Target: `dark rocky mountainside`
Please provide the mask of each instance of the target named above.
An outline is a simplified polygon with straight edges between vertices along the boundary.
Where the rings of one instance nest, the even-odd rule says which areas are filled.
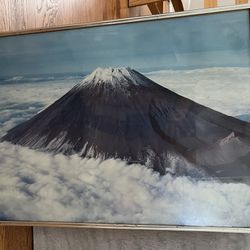
[[[196,103],[159,85],[138,72],[129,68],[110,68],[104,69],[98,68],[62,97],[50,106],[27,121],[11,129],[1,140],[7,141],[34,149],[56,153],[62,153],[66,155],[79,154],[83,157],[119,158],[124,159],[129,163],[145,164],[162,174],[169,172],[178,175],[198,175],[199,171],[221,178],[235,176],[250,176],[250,127],[249,123],[223,114]],[[175,166],[172,161],[176,161]],[[190,170],[187,166],[191,166]]]

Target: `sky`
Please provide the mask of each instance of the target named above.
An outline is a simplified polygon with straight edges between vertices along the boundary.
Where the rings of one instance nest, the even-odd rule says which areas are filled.
[[[89,73],[97,67],[114,67],[129,66],[143,72],[155,69],[187,69],[194,68],[234,66],[239,67],[246,67],[250,66],[249,57],[249,17],[247,10],[228,12],[223,13],[152,21],[98,27],[18,36],[0,37],[0,77],[19,76],[62,73]]]

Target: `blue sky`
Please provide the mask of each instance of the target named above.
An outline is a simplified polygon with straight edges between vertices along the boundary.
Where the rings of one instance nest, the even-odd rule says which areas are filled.
[[[248,11],[239,11],[216,14],[144,22],[64,31],[7,37],[0,38],[0,77],[9,76],[42,74],[86,72],[92,71],[97,67],[110,67],[129,66],[138,70],[147,71],[154,69],[166,69],[211,67],[236,66],[244,67],[249,66],[249,18]]]

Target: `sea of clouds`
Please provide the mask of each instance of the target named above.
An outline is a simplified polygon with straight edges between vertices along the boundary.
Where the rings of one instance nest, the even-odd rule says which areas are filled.
[[[80,81],[74,80],[51,81],[38,83],[26,83],[0,84],[0,138],[10,129],[20,123],[27,120],[51,104],[62,96],[71,89],[71,88]]]
[[[82,159],[76,155],[69,157],[39,152],[23,147],[4,142],[0,144],[0,220],[26,220],[113,223],[158,224],[209,226],[250,227],[250,185],[239,183],[223,183],[213,180],[203,180],[199,181],[186,177],[161,176],[144,166],[134,164],[128,166],[125,161],[111,159],[103,161],[99,159]],[[205,105],[214,105],[214,98],[217,110],[224,108],[220,102],[224,101],[225,113],[234,115],[249,114],[250,98],[238,98],[236,94],[242,92],[245,96],[250,95],[248,86],[250,77],[249,69],[235,69],[235,75],[228,77],[229,72],[225,69],[223,80],[222,73],[214,73],[221,75],[220,81],[224,84],[231,81],[227,88],[223,88],[220,84],[216,82],[217,77],[213,77],[212,72],[223,71],[224,69],[207,69],[211,74],[204,74],[203,70],[187,71],[182,71],[182,77],[179,72],[167,71],[151,72],[148,76],[178,93],[188,96]],[[56,82],[33,84],[13,84],[0,86],[0,136],[6,133],[8,129],[29,118],[49,105],[69,90],[76,82]],[[200,82],[200,96],[197,90],[192,93],[195,82]],[[177,77],[186,78],[186,83],[189,87],[185,85],[185,80],[179,81]],[[239,70],[243,70],[242,79],[238,75]],[[234,83],[237,76],[237,85]],[[207,86],[207,91],[202,90]],[[237,91],[240,85],[241,91]]]
[[[209,226],[227,226],[250,227],[250,186],[244,184],[228,183],[221,183],[214,181],[196,181],[186,177],[173,178],[169,175],[161,176],[144,166],[138,165],[128,165],[123,161],[111,159],[103,161],[96,159],[83,159],[77,156],[68,157],[61,155],[52,155],[5,143],[0,143],[0,219],[23,220],[59,221],[82,222],[152,224],[163,224]]]
[[[235,68],[230,67],[226,68],[210,68],[190,70],[165,70],[145,73],[145,75],[153,80],[157,83],[177,93],[193,100],[201,104],[231,116],[245,116],[250,122],[250,68]]]

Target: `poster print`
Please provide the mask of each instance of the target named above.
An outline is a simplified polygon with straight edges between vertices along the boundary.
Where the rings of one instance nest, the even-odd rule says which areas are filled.
[[[248,9],[204,15],[137,22],[43,33],[0,37],[0,216],[1,221],[49,221],[54,222],[159,225],[250,227],[250,76],[249,43],[249,14]]]

